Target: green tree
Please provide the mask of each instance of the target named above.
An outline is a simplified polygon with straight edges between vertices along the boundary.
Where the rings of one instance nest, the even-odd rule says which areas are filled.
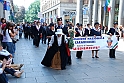
[[[33,22],[35,20],[39,20],[38,16],[38,12],[40,12],[40,0],[36,0],[35,2],[31,4],[26,12],[25,17],[25,21],[28,22]]]
[[[15,21],[16,23],[23,22],[23,21],[25,18],[25,7],[23,6],[17,7],[19,6],[14,6],[15,19]]]

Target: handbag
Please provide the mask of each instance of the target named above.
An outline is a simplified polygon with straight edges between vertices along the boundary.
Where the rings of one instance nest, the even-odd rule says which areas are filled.
[[[10,33],[9,35],[11,38],[13,43],[17,43],[17,39],[16,38],[12,38],[10,35]],[[9,33],[9,29],[8,32]]]
[[[17,43],[17,39],[15,38],[11,38],[13,43]]]
[[[0,41],[4,40],[3,39],[3,35],[0,34]]]

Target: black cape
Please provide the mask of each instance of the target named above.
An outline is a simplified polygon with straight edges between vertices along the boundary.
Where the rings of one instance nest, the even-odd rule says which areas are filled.
[[[51,48],[50,46],[49,50],[48,48],[45,55],[42,61],[41,62],[42,65],[49,67],[51,66],[51,63],[54,56],[58,51],[60,51],[61,63],[61,68],[65,68],[67,61],[67,53],[64,39],[64,35],[62,35],[62,42],[61,46],[58,46],[57,36],[54,35],[54,42],[52,46]]]

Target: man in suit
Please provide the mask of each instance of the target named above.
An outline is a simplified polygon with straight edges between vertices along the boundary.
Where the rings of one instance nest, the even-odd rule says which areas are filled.
[[[33,26],[33,31],[34,41],[33,42],[36,47],[39,47],[40,40],[41,34],[42,36],[42,31],[41,26],[39,21],[37,21],[35,26]]]
[[[111,27],[108,33],[108,35],[113,36],[111,35],[116,35],[119,42],[119,34],[118,23],[116,22],[112,24],[114,24],[114,27],[112,29]],[[109,54],[110,59],[111,58],[115,58],[115,49],[110,49]]]

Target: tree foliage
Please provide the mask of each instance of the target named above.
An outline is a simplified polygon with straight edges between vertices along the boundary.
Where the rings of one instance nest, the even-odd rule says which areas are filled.
[[[39,20],[38,16],[38,12],[40,12],[40,0],[36,0],[35,2],[31,4],[26,12],[25,17],[25,21],[28,22],[33,22],[35,20]]]
[[[14,6],[15,19],[15,21],[16,23],[23,22],[23,21],[25,17],[25,7],[23,6],[17,7],[19,6]]]

